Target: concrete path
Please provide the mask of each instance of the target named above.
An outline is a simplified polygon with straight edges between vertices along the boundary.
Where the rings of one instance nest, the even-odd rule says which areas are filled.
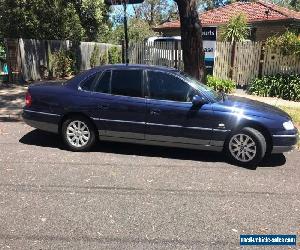
[[[5,118],[13,118],[17,119],[20,116],[22,108],[25,104],[25,96],[28,86],[24,85],[20,86],[21,85],[4,84],[0,84],[0,116],[2,119]]]
[[[245,92],[245,91],[239,89],[232,95],[248,98],[254,100],[260,101],[271,105],[278,106],[290,107],[295,108],[299,108],[300,110],[300,102],[289,101],[274,97],[263,97],[254,95],[250,95]]]

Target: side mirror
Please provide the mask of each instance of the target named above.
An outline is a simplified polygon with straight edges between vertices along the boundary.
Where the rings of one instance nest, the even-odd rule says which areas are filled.
[[[192,104],[195,106],[201,106],[207,103],[207,100],[202,96],[197,95],[193,97]]]

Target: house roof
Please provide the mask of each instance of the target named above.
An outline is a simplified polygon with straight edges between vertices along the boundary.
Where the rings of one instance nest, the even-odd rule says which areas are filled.
[[[246,16],[249,23],[259,22],[266,21],[271,21],[293,19],[300,20],[300,12],[295,11],[273,4],[267,3],[260,1],[254,2],[237,2],[217,8],[210,10],[200,14],[201,22],[203,26],[216,26],[221,25],[229,21],[230,18],[240,13],[244,13]],[[155,28],[155,29],[159,30],[166,29],[173,29],[180,28],[180,22],[178,19],[177,21],[167,22]]]

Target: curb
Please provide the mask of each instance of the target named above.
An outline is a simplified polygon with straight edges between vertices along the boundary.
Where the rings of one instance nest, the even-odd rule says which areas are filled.
[[[21,112],[20,114],[0,114],[0,122],[13,122],[20,121],[24,120],[22,118]]]

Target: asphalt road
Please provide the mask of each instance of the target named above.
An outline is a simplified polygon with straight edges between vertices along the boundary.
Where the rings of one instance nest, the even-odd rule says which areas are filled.
[[[65,150],[58,136],[34,130],[20,122],[0,122],[0,249],[198,249],[239,249],[239,234],[298,234],[298,243],[300,234],[300,152],[294,152],[274,157],[255,170],[246,169],[226,163],[222,154],[208,152],[113,143],[100,144],[90,153],[73,153]]]

